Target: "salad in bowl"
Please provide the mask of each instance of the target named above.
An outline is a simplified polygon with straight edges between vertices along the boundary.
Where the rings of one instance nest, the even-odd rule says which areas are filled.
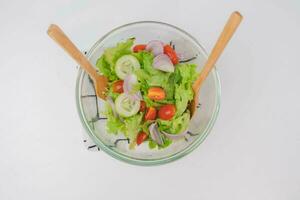
[[[230,16],[209,57],[202,46],[188,33],[172,25],[160,22],[146,21],[127,24],[112,30],[100,39],[84,56],[59,27],[54,24],[50,25],[47,32],[49,36],[61,46],[83,69],[79,70],[76,87],[76,101],[79,114],[83,126],[95,144],[88,147],[102,149],[110,155],[118,159],[129,163],[141,165],[154,165],[166,163],[182,157],[196,148],[206,137],[214,125],[218,114],[220,102],[220,83],[215,67],[216,62],[243,18],[239,12],[235,11]],[[198,71],[202,71],[198,77]]]
[[[143,143],[148,143],[148,149],[163,149],[169,147],[174,142],[178,140],[184,140],[187,134],[191,116],[188,106],[194,95],[192,85],[198,75],[196,69],[196,65],[181,59],[181,55],[176,53],[176,47],[172,42],[168,43],[157,40],[152,40],[145,44],[135,44],[135,38],[130,38],[126,40],[118,42],[115,47],[110,47],[105,49],[103,54],[97,59],[96,66],[101,74],[107,77],[109,81],[106,97],[105,108],[103,113],[106,117],[106,132],[109,134],[120,134],[129,139],[129,149],[132,150]]]
[[[162,164],[176,160],[186,155],[202,143],[214,125],[218,114],[220,102],[220,84],[217,72],[214,68],[201,87],[200,96],[200,101],[192,118],[188,107],[194,96],[192,86],[207,60],[207,54],[205,50],[195,38],[186,32],[172,25],[160,22],[144,21],[127,24],[116,28],[109,32],[97,41],[87,53],[86,57],[92,65],[94,65],[100,76],[107,79],[106,83],[105,98],[97,96],[94,81],[84,70],[79,69],[76,87],[76,102],[79,116],[84,129],[94,143],[87,142],[88,148],[95,149],[99,148],[113,157],[131,164],[144,165],[155,165]]]

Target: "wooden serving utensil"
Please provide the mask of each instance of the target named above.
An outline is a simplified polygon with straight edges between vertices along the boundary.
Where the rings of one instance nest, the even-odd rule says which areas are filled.
[[[240,23],[243,17],[242,16],[239,12],[235,11],[231,15],[226,24],[214,47],[209,56],[207,61],[197,79],[193,84],[194,98],[191,102],[189,106],[190,111],[192,116],[195,112],[199,101],[199,94],[200,88],[214,66],[224,49],[236,30]]]
[[[60,27],[54,24],[51,24],[48,29],[47,34],[65,50],[85,71],[91,78],[93,81],[95,87],[96,95],[101,98],[104,99],[106,98],[106,93],[108,82],[107,78],[103,75],[99,75],[94,67],[72,42],[60,28]]]

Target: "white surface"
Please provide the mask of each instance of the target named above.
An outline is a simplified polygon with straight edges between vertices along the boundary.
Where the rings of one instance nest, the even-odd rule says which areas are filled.
[[[12,1],[0,1],[0,20],[1,24],[0,39],[1,109],[0,142],[0,199],[90,199],[141,199],[146,200],[161,199],[250,200],[296,200],[300,199],[300,141],[299,114],[300,108],[299,80],[300,66],[299,56],[300,48],[300,1],[196,1],[180,0],[164,1],[160,0],[142,1],[69,1]],[[50,23],[56,23],[62,26],[81,49],[87,49],[101,36],[114,27],[133,21],[144,20],[158,20],[177,25],[198,38],[210,51],[230,12],[238,9],[246,17],[240,28],[218,63],[222,86],[222,106],[218,120],[210,135],[200,147],[188,156],[173,163],[156,167],[141,167],[129,165],[113,159],[104,153],[94,153],[86,150],[82,143],[81,126],[76,110],[74,96],[75,81],[77,73],[74,62],[48,38],[45,32]]]

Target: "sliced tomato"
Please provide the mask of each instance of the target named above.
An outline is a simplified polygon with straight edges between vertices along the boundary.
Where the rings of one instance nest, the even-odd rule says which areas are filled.
[[[146,133],[144,132],[140,132],[137,136],[136,141],[137,145],[139,145],[144,142],[147,138],[148,137]]]
[[[124,81],[123,80],[119,80],[115,82],[114,81],[112,88],[113,86],[113,92],[118,93],[123,93],[124,91],[123,92],[123,87]]]
[[[176,109],[175,105],[171,104],[169,104],[161,106],[158,112],[158,114],[159,118],[164,120],[168,120],[172,119],[172,118],[175,114],[176,113]]]
[[[168,55],[168,56],[171,60],[174,65],[177,64],[178,64],[179,60],[177,55],[174,49],[169,45],[165,45],[164,48],[164,54]]]
[[[152,100],[162,100],[164,99],[166,95],[164,90],[162,88],[158,87],[151,87],[150,89],[149,87],[148,93],[148,97]]]
[[[150,107],[147,109],[144,119],[145,117],[145,121],[150,120],[155,120],[157,111],[156,110],[154,107]]]
[[[146,49],[146,45],[144,44],[137,44],[139,45],[135,45],[133,48],[133,52],[137,52],[142,51]]]
[[[143,112],[146,110],[146,103],[143,101],[141,101],[140,104],[140,110],[138,111]]]

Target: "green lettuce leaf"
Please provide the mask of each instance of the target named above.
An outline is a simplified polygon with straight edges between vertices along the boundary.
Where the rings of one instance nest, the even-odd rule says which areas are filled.
[[[140,53],[136,53],[136,57],[140,60],[141,60],[141,69],[137,70],[136,73],[138,79],[140,83],[140,89],[142,93],[147,106],[152,106],[157,107],[167,103],[172,104],[176,103],[175,102],[174,97],[174,90],[175,92],[174,85],[174,77],[173,73],[169,73],[161,71],[156,69],[152,67],[153,59],[153,54],[148,52],[138,52]],[[167,95],[166,94],[166,98],[162,101],[153,101],[148,98],[146,94],[147,94],[149,88],[154,86],[163,88]]]
[[[151,139],[149,139],[148,145],[149,149],[153,149],[157,147],[159,148],[157,149],[163,149],[167,147],[171,144],[172,144],[172,140],[171,140],[163,135],[161,135],[162,139],[163,139],[163,143],[162,145],[158,145],[156,142]]]
[[[124,118],[123,121],[123,122],[118,118],[114,117],[112,110],[109,104],[107,102],[105,105],[105,111],[104,113],[107,118],[106,128],[109,133],[117,134],[121,132],[127,137],[129,138],[131,142],[134,142],[138,133],[142,128],[141,122],[142,122],[143,115],[141,113],[128,118]]]
[[[129,54],[131,54],[131,48],[134,42],[134,38],[133,40],[132,38],[125,41],[126,42],[121,42],[116,45],[116,47],[107,48],[104,52],[104,57],[106,62],[112,67],[114,67],[115,63],[116,63],[117,59],[124,55]]]
[[[114,102],[115,100],[120,94],[121,93],[117,93],[113,92],[113,87],[112,86],[114,82],[110,83],[109,82],[108,91],[106,93],[107,96],[111,97]]]
[[[124,119],[124,126],[125,126],[123,130],[124,130],[124,132],[125,136],[129,138],[131,142],[135,141],[136,137],[138,133],[141,129],[142,127],[141,122],[143,118],[143,116],[140,112],[140,114],[137,114],[131,117],[127,118]]]
[[[184,113],[187,108],[189,101],[193,100],[194,93],[192,89],[192,84],[196,79],[198,74],[196,71],[196,65],[192,64],[179,64],[177,65],[176,65],[174,81],[175,83],[175,87],[174,94],[176,109],[176,116],[180,116]]]
[[[154,141],[150,140],[149,141],[148,145],[149,149],[153,149],[157,147],[157,145]]]
[[[133,38],[126,40],[128,41],[118,43],[115,47],[108,48],[105,50],[103,55],[97,60],[96,65],[100,72],[105,76],[111,81],[114,81],[118,79],[115,72],[115,64],[118,59],[119,58],[124,55],[129,54],[131,54],[131,48],[133,44],[134,40]]]
[[[168,138],[163,136],[163,145],[159,145],[158,147],[159,149],[163,149],[167,147],[172,144],[172,140],[171,140]]]
[[[159,119],[157,120],[159,128],[159,130],[165,131],[171,134],[178,134],[184,131],[188,128],[190,120],[190,114],[187,112],[181,116],[175,117],[171,120],[163,120]]]
[[[109,104],[109,103],[106,102],[105,105],[105,110],[104,114],[107,118],[106,127],[107,132],[109,133],[118,134],[121,129],[122,131],[125,127],[124,128],[124,123],[121,122],[119,118],[114,117],[111,107]]]

